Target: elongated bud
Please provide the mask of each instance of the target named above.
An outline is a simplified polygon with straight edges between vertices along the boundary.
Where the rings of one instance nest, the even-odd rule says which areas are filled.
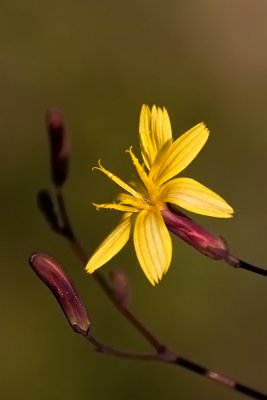
[[[113,292],[114,296],[118,302],[124,305],[127,305],[129,300],[129,285],[128,280],[124,272],[118,269],[113,269],[115,270],[112,270],[110,275],[111,279]]]
[[[46,118],[47,128],[49,136],[51,157],[51,164],[52,180],[56,186],[62,186],[67,178],[69,166],[70,150],[70,143],[68,133],[67,135],[64,119],[61,113],[56,109],[53,108],[48,110],[46,114]]]
[[[225,260],[229,264],[233,266],[238,266],[238,260],[231,256],[227,243],[222,237],[209,232],[201,226],[176,209],[175,209],[170,206],[169,209],[162,211],[162,215],[167,228],[176,235],[203,254],[215,260]]]
[[[74,331],[83,335],[86,336],[89,330],[90,324],[85,307],[80,298],[67,274],[63,270],[59,264],[52,258],[44,253],[39,252],[32,254],[29,260],[30,265],[39,277],[52,292],[56,298],[69,322]]]

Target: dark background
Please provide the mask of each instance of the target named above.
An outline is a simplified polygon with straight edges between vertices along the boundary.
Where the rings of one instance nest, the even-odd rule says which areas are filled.
[[[118,221],[118,213],[105,210],[97,213],[90,203],[112,201],[117,192],[116,186],[92,168],[100,157],[105,166],[126,180],[134,169],[124,151],[132,145],[138,154],[138,118],[142,103],[165,105],[169,112],[175,137],[200,121],[205,121],[212,133],[206,146],[184,175],[198,180],[223,196],[237,211],[233,220],[222,220],[196,216],[196,220],[226,238],[235,254],[250,262],[267,267],[266,243],[267,165],[267,2],[258,0],[216,1],[107,1],[59,0],[42,2],[1,0],[0,9],[0,133],[1,212],[1,274],[0,285],[1,345],[0,393],[2,399],[124,399],[130,395],[139,399],[240,399],[244,397],[181,369],[163,365],[127,361],[96,355],[85,342],[70,330],[54,299],[29,268],[27,260],[32,251],[41,250],[51,254],[64,264],[88,306],[96,335],[112,344],[141,351],[150,349],[109,304],[62,239],[51,233],[37,210],[35,198],[38,190],[50,186],[48,147],[44,123],[45,108],[56,105],[64,112],[72,139],[71,171],[65,191],[70,212],[78,233],[89,255]],[[267,358],[266,333],[267,280],[244,271],[235,271],[225,264],[212,261],[197,253],[177,238],[173,238],[174,254],[170,272],[155,289],[148,283],[136,262],[132,246],[128,246],[102,270],[107,275],[115,265],[124,268],[131,282],[133,308],[159,336],[182,355],[267,392],[266,374]]]

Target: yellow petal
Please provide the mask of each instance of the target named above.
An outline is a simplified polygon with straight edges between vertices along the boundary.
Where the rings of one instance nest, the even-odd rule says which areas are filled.
[[[189,211],[204,215],[222,218],[230,218],[234,212],[231,206],[220,196],[203,185],[192,179],[188,178],[178,178],[169,181],[164,184],[161,190],[162,201],[172,203]]]
[[[172,139],[172,134],[170,121],[166,108],[161,109],[160,107],[153,106],[151,112],[148,106],[143,105],[141,110],[139,127],[141,151],[146,167],[150,169],[158,153],[167,142],[171,143]]]
[[[149,169],[151,165],[151,160],[153,160],[155,156],[155,151],[154,146],[152,142],[151,131],[151,127],[150,123],[151,119],[151,115],[149,107],[147,105],[143,105],[141,110],[139,124],[139,128],[140,144],[142,156],[146,166]]]
[[[172,139],[172,134],[170,120],[166,109],[164,107],[163,111],[160,107],[157,107],[153,105],[151,113],[151,134],[153,143],[155,147],[155,154],[157,154],[165,143],[170,140]],[[154,160],[151,161],[154,162]]]
[[[158,282],[167,271],[171,262],[172,252],[172,245],[170,235],[166,227],[160,212],[157,208],[153,210],[144,210],[139,213],[136,219],[133,236],[135,249],[138,260],[145,274],[153,286]]]
[[[165,107],[163,107],[163,123],[162,121],[164,128],[164,132],[162,132],[163,136],[162,144],[164,144],[168,141],[171,140],[172,142],[172,131],[170,119],[167,111]]]
[[[203,123],[200,123],[179,137],[169,148],[163,155],[160,159],[160,162],[155,162],[151,169],[149,176],[156,184],[160,185],[173,177],[187,167],[196,156],[202,148],[208,139],[209,131]]]
[[[121,222],[107,237],[100,245],[89,260],[85,268],[87,272],[91,273],[106,263],[118,253],[124,246],[127,242],[129,238],[131,229],[131,219],[132,218],[128,217]]]

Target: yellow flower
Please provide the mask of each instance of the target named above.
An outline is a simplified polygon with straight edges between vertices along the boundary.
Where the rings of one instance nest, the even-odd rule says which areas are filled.
[[[98,209],[102,208],[118,210],[124,212],[122,220],[100,245],[87,263],[86,270],[90,274],[107,262],[121,250],[127,242],[133,229],[133,239],[136,254],[142,269],[152,285],[158,282],[168,270],[172,256],[172,245],[170,235],[161,214],[167,207],[167,202],[196,213],[214,217],[225,218],[232,217],[233,209],[218,195],[193,179],[183,177],[172,179],[189,165],[203,147],[208,138],[209,132],[204,124],[200,123],[173,141],[170,121],[166,109],[153,106],[151,111],[147,105],[143,105],[141,110],[139,128],[141,153],[144,165],[140,164],[131,148],[127,150],[136,169],[139,179],[139,183],[131,186],[126,183],[103,167],[100,162],[97,168],[127,192],[119,194],[117,203],[101,204],[94,204]]]

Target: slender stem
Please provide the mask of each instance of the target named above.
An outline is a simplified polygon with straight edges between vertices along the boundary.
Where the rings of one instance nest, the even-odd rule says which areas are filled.
[[[62,234],[70,241],[73,242],[77,242],[77,241],[74,234],[73,229],[71,225],[65,205],[64,198],[62,194],[61,189],[62,188],[58,187],[56,189],[56,196],[60,214],[62,220],[63,226]]]
[[[267,276],[267,270],[257,266],[252,265],[244,261],[240,260],[239,261],[238,267],[263,276]]]
[[[116,357],[135,360],[144,361],[158,361],[158,356],[157,354],[137,353],[132,352],[128,352],[112,347],[101,342],[93,336],[92,335],[88,335],[84,337],[96,347],[96,351],[107,355],[111,355]]]
[[[251,388],[224,375],[215,371],[209,369],[186,358],[174,354],[173,352],[166,348],[162,354],[153,354],[129,352],[114,348],[101,342],[92,335],[89,332],[85,337],[89,342],[95,346],[97,351],[104,354],[127,359],[142,361],[154,361],[161,362],[181,367],[196,374],[204,377],[228,388],[257,400],[267,400],[267,395]]]
[[[210,370],[205,367],[201,365],[184,358],[178,356],[172,364],[178,365],[197,374],[205,377],[216,382],[216,383],[221,384],[231,389],[248,396],[251,398],[259,400],[267,400],[267,395],[263,393],[253,389],[226,376],[217,372]]]

